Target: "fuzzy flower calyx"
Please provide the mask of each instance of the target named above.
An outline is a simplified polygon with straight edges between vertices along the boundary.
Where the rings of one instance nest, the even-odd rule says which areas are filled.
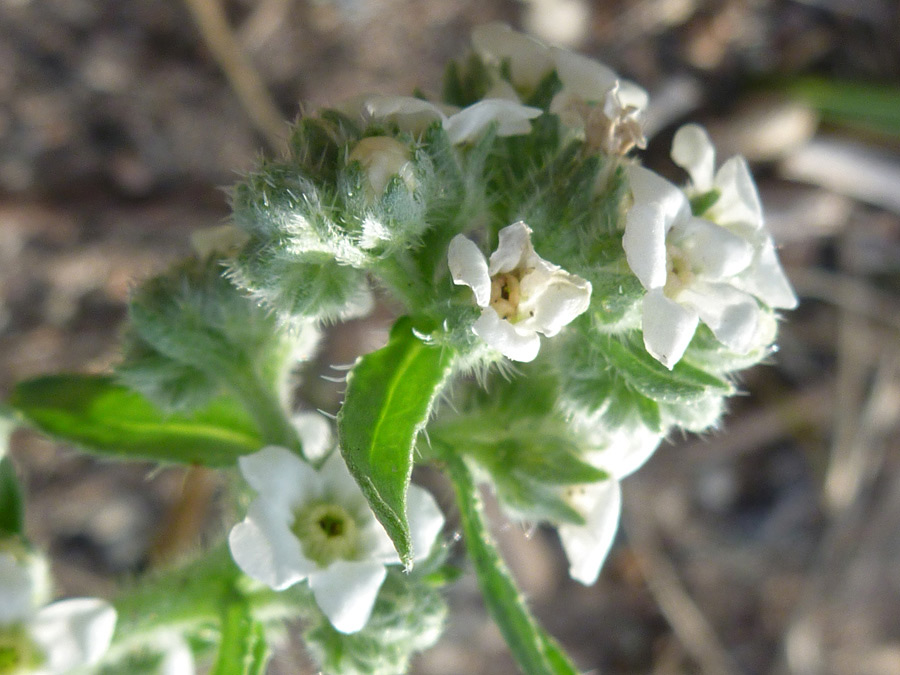
[[[718,340],[733,352],[743,354],[764,346],[772,337],[761,302],[772,308],[794,308],[797,300],[779,264],[771,238],[764,228],[758,194],[743,158],[731,158],[713,176],[714,156],[708,137],[699,127],[691,126],[676,133],[672,157],[690,172],[693,182],[686,193],[650,170],[637,166],[628,167],[628,176],[634,202],[626,217],[623,245],[629,266],[647,290],[642,307],[642,327],[646,350],[669,369],[681,359],[700,321],[708,325]]]
[[[524,362],[531,361],[536,357],[540,347],[539,332],[551,338],[589,307],[591,293],[591,283],[537,256],[531,242],[531,229],[521,221],[500,230],[498,247],[487,262],[476,244],[462,235],[457,235],[450,243],[448,257],[451,274],[455,284],[468,286],[474,291],[476,303],[484,310],[473,326],[473,331],[489,345],[510,359]]]
[[[276,590],[282,590],[306,579],[320,608],[337,630],[343,633],[353,633],[362,629],[369,619],[379,590],[386,576],[385,564],[399,563],[399,559],[390,539],[375,517],[338,453],[334,452],[318,471],[285,448],[269,446],[252,455],[241,457],[239,463],[243,476],[258,495],[249,508],[246,518],[232,529],[229,538],[231,553],[239,567],[248,575]],[[443,517],[432,497],[424,489],[409,485],[408,504],[415,559],[426,557],[443,524]]]

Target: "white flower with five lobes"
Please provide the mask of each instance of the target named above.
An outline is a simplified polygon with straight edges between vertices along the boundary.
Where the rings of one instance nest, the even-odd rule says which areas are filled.
[[[94,598],[78,598],[58,601],[42,607],[36,604],[28,581],[30,573],[26,563],[15,561],[21,567],[17,569],[4,554],[0,559],[0,606],[2,613],[0,620],[0,672],[4,675],[63,675],[82,667],[96,664],[108,650],[112,640],[117,617],[115,609],[107,602]],[[13,582],[25,581],[28,593],[19,593]]]
[[[510,359],[523,362],[531,361],[536,357],[540,347],[539,333],[551,338],[589,307],[592,288],[589,282],[536,255],[531,242],[531,229],[521,221],[500,230],[498,247],[487,262],[476,244],[461,234],[454,237],[449,246],[448,259],[451,275],[455,284],[469,286],[474,293],[477,305],[484,309],[473,325],[473,331],[489,345]]]
[[[334,452],[318,470],[285,448],[269,446],[254,454],[241,457],[238,462],[243,476],[258,495],[250,505],[245,519],[231,530],[228,543],[235,562],[249,576],[276,590],[282,590],[306,579],[319,607],[338,631],[349,634],[361,630],[369,619],[379,590],[386,576],[385,565],[398,563],[399,559],[390,539],[374,515],[338,453]],[[443,516],[430,494],[415,485],[410,485],[407,496],[410,526],[415,560],[426,557],[443,525]]]
[[[623,244],[628,264],[647,291],[642,303],[642,327],[645,346],[650,354],[670,369],[681,359],[700,321],[708,325],[719,342],[735,353],[743,354],[765,346],[771,338],[771,324],[759,301],[772,308],[794,308],[797,300],[778,262],[770,235],[764,230],[757,191],[743,158],[732,158],[713,177],[712,172],[713,154],[705,133],[696,134],[697,127],[687,127],[687,132],[676,134],[672,157],[690,172],[693,182],[689,190],[696,204],[715,199],[713,205],[696,216],[683,190],[651,171],[639,166],[628,167],[628,176],[634,202],[627,214]]]

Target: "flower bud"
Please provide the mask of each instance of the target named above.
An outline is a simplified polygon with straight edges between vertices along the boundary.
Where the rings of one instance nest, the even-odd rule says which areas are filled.
[[[369,202],[379,198],[384,192],[393,176],[399,175],[411,192],[416,188],[416,182],[412,170],[411,155],[408,147],[395,139],[387,136],[374,136],[361,139],[354,147],[348,157],[348,162],[359,162],[363,168],[368,181],[367,188],[367,195]]]

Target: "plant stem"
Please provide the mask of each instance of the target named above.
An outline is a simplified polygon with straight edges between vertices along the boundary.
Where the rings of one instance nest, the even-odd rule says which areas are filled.
[[[522,672],[528,675],[577,675],[577,668],[555,642],[537,623],[530,613],[523,598],[495,546],[486,524],[483,504],[471,473],[461,457],[445,446],[443,456],[456,493],[465,540],[487,608],[501,632]]]
[[[302,446],[295,428],[288,417],[286,410],[274,388],[267,385],[248,368],[235,368],[226,378],[232,389],[256,423],[265,443],[279,445],[295,451],[302,455]]]

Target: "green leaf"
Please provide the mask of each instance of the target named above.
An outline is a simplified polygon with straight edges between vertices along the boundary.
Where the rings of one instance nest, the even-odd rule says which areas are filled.
[[[358,359],[348,376],[345,400],[338,417],[338,429],[342,454],[350,470],[366,497],[375,514],[391,538],[403,563],[410,567],[412,554],[410,535],[406,512],[406,495],[413,464],[413,448],[417,434],[424,426],[430,414],[434,400],[449,376],[454,355],[450,350],[425,344],[413,331],[412,320],[402,317],[394,326],[388,344],[383,348]]]
[[[115,383],[111,377],[82,375],[52,375],[18,383],[9,402],[26,421],[42,432],[58,440],[73,443],[88,451],[110,456],[145,459],[166,462],[193,463],[211,466],[229,466],[241,455],[257,451],[262,444],[259,434],[250,420],[231,398],[219,398],[191,415],[165,415],[141,395]]]
[[[24,530],[24,501],[13,463],[9,457],[2,457],[0,461],[0,539],[22,535]]]
[[[675,403],[702,398],[714,393],[727,394],[732,393],[732,387],[728,382],[686,363],[680,362],[670,371],[652,357],[646,350],[633,339],[609,336],[603,340],[598,340],[598,346],[611,365],[615,367],[626,382],[634,389],[643,395],[658,402]]]
[[[211,671],[211,675],[255,675],[264,672],[269,653],[262,626],[252,618],[248,604],[244,598],[231,597],[222,612],[222,637],[216,662]]]
[[[471,557],[486,606],[505,639],[520,669],[527,675],[577,675],[579,671],[555,642],[537,623],[530,613],[505,564],[498,553],[486,525],[484,509],[471,473],[461,457],[448,450],[444,456],[456,492],[467,549]]]

